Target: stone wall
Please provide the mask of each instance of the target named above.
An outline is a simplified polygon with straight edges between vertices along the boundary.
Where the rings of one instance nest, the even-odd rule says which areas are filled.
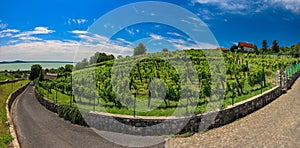
[[[300,71],[295,74],[288,80],[287,85],[287,86],[289,90],[300,75]]]
[[[37,98],[39,102],[49,110],[55,113],[57,113],[58,105],[59,104],[56,104],[52,101],[42,97],[37,91],[38,90],[34,90],[36,98]]]
[[[7,103],[9,112],[11,111],[11,108],[13,103],[17,97],[18,96],[26,89],[29,84],[28,82],[28,84],[19,89],[12,93],[8,99]]]
[[[285,92],[278,86],[262,94],[228,107],[222,110],[198,115],[190,117],[135,117],[123,115],[118,115],[105,113],[87,112],[82,112],[85,119],[88,124],[92,127],[97,129],[106,131],[119,132],[127,134],[138,135],[167,135],[179,133],[194,132],[204,131],[205,130],[218,127],[230,123],[251,113],[255,111],[260,109],[274,100]],[[51,101],[39,96],[37,92],[35,92],[38,99],[45,107],[52,111],[57,113],[58,106]],[[300,71],[288,80],[287,84],[289,88],[290,88],[300,75]]]
[[[223,110],[219,111],[202,114],[196,116],[188,117],[139,117],[135,118],[131,116],[123,116],[111,114],[97,113],[90,112],[85,114],[84,116],[88,124],[93,127],[99,130],[103,130],[117,132],[121,132],[126,134],[141,135],[169,135],[178,133],[195,132],[204,131],[208,129],[219,127],[226,124],[230,123],[251,113],[263,107],[279,97],[282,93],[281,89],[277,87],[261,95],[252,98],[242,102],[238,103],[233,106],[230,106]],[[150,127],[155,126],[152,128],[142,128],[145,127]]]
[[[11,83],[23,80],[26,80],[24,79],[15,79],[17,80],[12,80],[4,81],[0,81],[0,85],[3,84]]]

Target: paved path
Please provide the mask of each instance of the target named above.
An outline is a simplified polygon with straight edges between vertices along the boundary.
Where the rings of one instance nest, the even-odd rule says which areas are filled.
[[[255,112],[237,121],[219,128],[214,129],[203,133],[198,133],[188,138],[178,138],[169,140],[166,144],[170,147],[230,147],[296,147],[300,148],[300,79],[298,79],[293,86],[293,88],[276,100],[262,109]]]
[[[28,148],[35,148],[33,147],[42,148],[47,147],[56,148],[60,147],[64,148],[73,147],[103,147],[107,148],[116,147],[122,147],[104,139],[94,132],[89,128],[74,125],[60,118],[55,114],[49,111],[42,106],[37,100],[34,95],[34,90],[32,86],[29,86],[24,93],[19,96],[13,108],[13,116],[16,127],[18,138],[20,142],[21,147]],[[163,147],[163,144],[155,146],[158,147]]]

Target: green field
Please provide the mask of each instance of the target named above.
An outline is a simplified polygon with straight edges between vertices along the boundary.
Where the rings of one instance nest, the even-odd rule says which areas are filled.
[[[30,81],[27,80],[23,80],[25,81],[20,81],[13,83],[8,84],[4,84],[0,85],[0,121],[1,119],[0,126],[0,147],[4,147],[8,146],[8,145],[13,139],[10,134],[9,129],[9,127],[5,125],[6,120],[7,122],[6,109],[6,103],[7,99],[12,92],[20,88],[25,85]]]
[[[73,105],[77,105],[80,109],[121,114],[133,115],[135,107],[136,115],[145,116],[162,116],[192,114],[198,114],[207,111],[209,105],[210,110],[225,107],[232,104],[232,99],[236,103],[260,94],[263,91],[269,90],[276,85],[275,75],[277,70],[286,68],[295,64],[299,63],[299,59],[284,57],[252,54],[226,53],[210,50],[207,52],[200,50],[188,50],[184,51],[176,51],[160,53],[155,53],[138,56],[135,56],[93,64],[89,68],[73,71],[72,86],[71,88],[71,76],[67,75],[47,82],[39,82],[40,92],[55,102],[56,100],[56,91],[58,91],[57,103],[66,105],[70,104],[70,97],[66,94],[70,94],[73,88],[74,101],[72,98]],[[182,91],[186,93],[183,97],[185,99],[180,99]]]

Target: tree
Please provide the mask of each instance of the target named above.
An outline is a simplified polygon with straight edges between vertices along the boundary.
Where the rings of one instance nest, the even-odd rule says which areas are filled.
[[[146,49],[147,50],[145,45],[141,43],[140,42],[138,46],[134,48],[134,55],[141,55],[146,53]]]
[[[41,65],[37,64],[31,66],[31,70],[29,78],[31,80],[35,80],[37,78],[43,77],[42,69]]]
[[[85,58],[80,62],[76,63],[75,68],[77,70],[85,68],[87,68],[89,63],[88,62],[86,58]]]
[[[257,45],[254,45],[254,51],[257,55],[259,52]]]
[[[73,69],[73,65],[67,64],[66,66],[65,64],[64,72],[66,72],[71,73]]]
[[[234,51],[239,48],[238,47],[237,45],[232,45],[234,46],[231,46],[230,51],[232,52],[236,52]]]
[[[163,52],[168,52],[168,49],[167,48],[163,48],[162,51]]]
[[[290,51],[290,55],[297,57],[299,57],[300,51],[300,42],[296,44],[291,46]]]
[[[90,62],[89,60],[90,64],[93,64],[102,62],[110,60],[114,60],[116,58],[111,54],[112,55],[108,55],[105,53],[96,52],[94,55],[95,56],[90,57]]]
[[[122,55],[118,55],[117,58],[118,59],[123,58],[123,56]]]
[[[280,49],[278,44],[276,39],[275,41],[274,39],[273,43],[272,47],[271,47],[273,52],[278,53],[279,53],[279,49]]]
[[[266,52],[268,49],[267,41],[265,40],[263,40],[262,45],[263,52]]]

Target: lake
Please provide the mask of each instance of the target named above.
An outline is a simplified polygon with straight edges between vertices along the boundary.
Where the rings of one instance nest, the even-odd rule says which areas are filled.
[[[66,64],[70,64],[73,65],[73,63],[64,63],[66,62],[62,63],[50,63],[44,62],[46,63],[14,63],[4,64],[0,64],[0,71],[6,71],[4,70],[11,71],[15,71],[19,69],[22,70],[30,70],[32,65],[36,64],[40,64],[41,65],[43,69],[49,69],[53,68],[56,69],[63,66],[63,68]]]

